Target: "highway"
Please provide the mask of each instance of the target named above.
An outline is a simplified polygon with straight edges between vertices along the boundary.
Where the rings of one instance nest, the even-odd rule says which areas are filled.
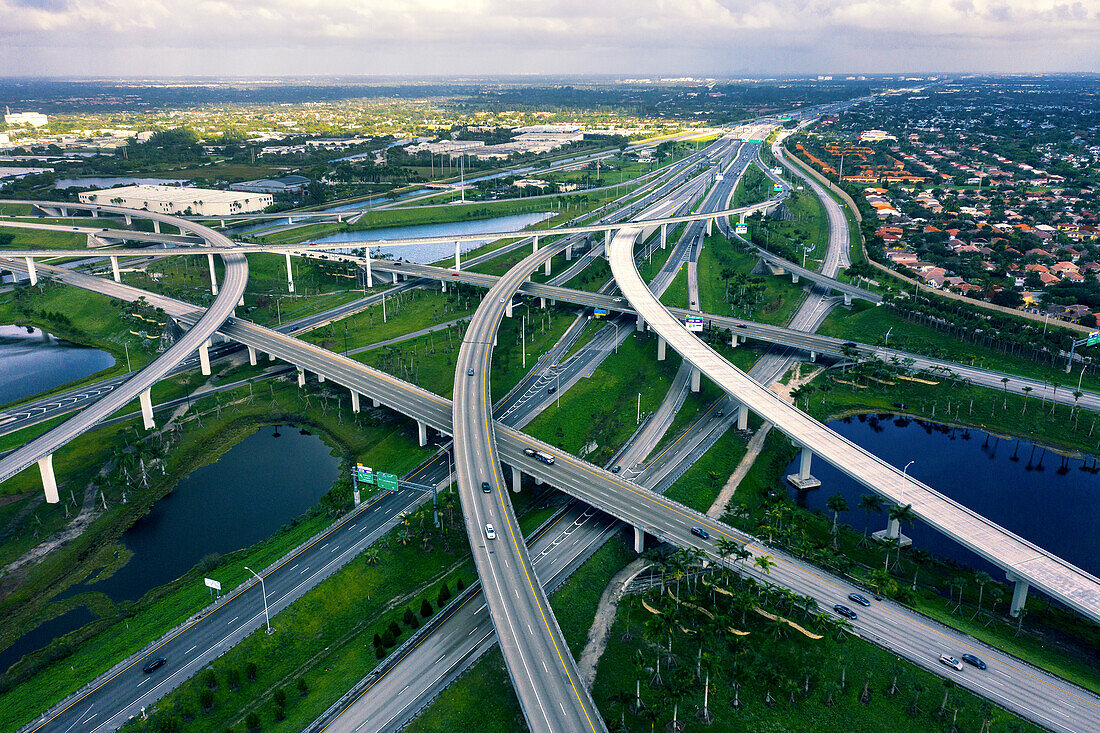
[[[224,280],[218,296],[193,327],[170,348],[120,386],[107,393],[72,418],[15,450],[0,460],[0,481],[4,481],[40,460],[47,503],[58,503],[57,487],[53,477],[52,458],[53,452],[121,408],[141,394],[209,340],[224,320],[232,314],[245,289],[248,273],[247,261],[243,256],[229,253],[223,256],[226,265]],[[231,247],[232,243],[224,236],[206,227],[162,214],[143,212],[142,216],[180,227],[181,231],[192,231],[217,247]],[[116,209],[130,213],[127,209]]]

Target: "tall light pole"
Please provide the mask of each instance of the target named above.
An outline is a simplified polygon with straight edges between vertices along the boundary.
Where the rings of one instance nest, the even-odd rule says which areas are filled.
[[[266,596],[266,589],[263,577],[247,566],[243,568],[260,580],[264,604],[264,608],[266,625],[266,633],[270,634],[274,632],[270,624],[269,611]]]

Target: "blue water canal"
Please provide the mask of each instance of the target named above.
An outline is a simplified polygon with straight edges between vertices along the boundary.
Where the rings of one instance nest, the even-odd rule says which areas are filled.
[[[29,326],[0,325],[0,405],[5,405],[83,378],[114,365],[115,358],[108,352],[71,343]]]
[[[57,597],[56,601],[85,592],[102,592],[115,601],[135,601],[150,590],[178,578],[211,553],[225,554],[257,543],[309,509],[331,488],[339,470],[339,460],[319,438],[291,427],[266,427],[240,442],[212,464],[196,469],[123,534],[121,541],[132,554],[128,562],[106,578],[71,587]],[[4,670],[24,655],[93,620],[86,607],[80,606],[37,627],[0,653],[0,670]]]
[[[829,423],[829,427],[900,469],[913,460],[907,472],[934,489],[1056,555],[1094,574],[1100,572],[1100,532],[1096,531],[1100,507],[1100,464],[1095,457],[1067,458],[1029,441],[1003,438],[974,429],[955,428],[893,415],[863,415]],[[862,532],[866,515],[857,508],[860,495],[871,491],[815,456],[811,473],[822,481],[821,488],[806,492],[796,500],[831,517],[825,503],[836,491],[846,498],[850,510],[840,518]],[[903,529],[917,547],[974,568],[992,571],[990,565],[933,529],[918,522]],[[886,527],[886,514],[872,515],[871,532]],[[793,462],[786,473],[798,471]]]

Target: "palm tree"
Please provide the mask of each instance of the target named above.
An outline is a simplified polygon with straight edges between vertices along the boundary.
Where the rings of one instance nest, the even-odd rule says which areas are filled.
[[[1005,377],[1001,379],[1004,389],[1004,403],[1003,408],[1007,410],[1007,385],[1009,381],[1009,377]]]
[[[901,529],[905,524],[910,524],[917,518],[915,513],[912,510],[912,505],[908,504],[903,506],[895,506],[890,509],[888,513],[889,520],[899,523],[899,529],[896,541],[896,547],[899,561],[902,542],[902,533]]]
[[[754,558],[753,563],[756,568],[765,575],[770,575],[771,568],[776,564],[774,559],[769,555],[762,555]]]
[[[979,596],[977,610],[972,618],[977,617],[981,612],[982,602],[985,584],[993,580],[992,576],[986,572],[980,571],[975,575],[975,579],[979,586]]]
[[[954,680],[950,678],[946,678],[943,680],[944,694],[938,713],[942,716],[945,712],[948,700],[951,690],[955,688],[956,684]]]
[[[1022,414],[1026,414],[1026,407],[1027,399],[1030,393],[1034,389],[1030,386],[1025,386],[1021,389],[1024,393],[1024,399],[1023,403]]]
[[[881,513],[883,506],[883,502],[880,496],[876,494],[862,494],[857,507],[865,512],[865,517],[864,540],[868,538],[868,533],[871,513]]]
[[[838,491],[828,498],[826,505],[829,510],[833,512],[833,520],[831,532],[833,539],[834,548],[836,545],[836,539],[838,532],[838,519],[839,513],[848,511],[848,502]]]

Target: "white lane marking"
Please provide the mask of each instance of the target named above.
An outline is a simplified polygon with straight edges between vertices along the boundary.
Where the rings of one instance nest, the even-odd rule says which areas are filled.
[[[193,646],[186,651],[185,654],[189,654],[198,646],[196,645],[194,646]]]
[[[149,681],[149,678],[147,677],[137,684],[137,687],[139,687]]]
[[[235,616],[234,618],[227,622],[228,625],[232,625],[239,617],[240,616]]]

